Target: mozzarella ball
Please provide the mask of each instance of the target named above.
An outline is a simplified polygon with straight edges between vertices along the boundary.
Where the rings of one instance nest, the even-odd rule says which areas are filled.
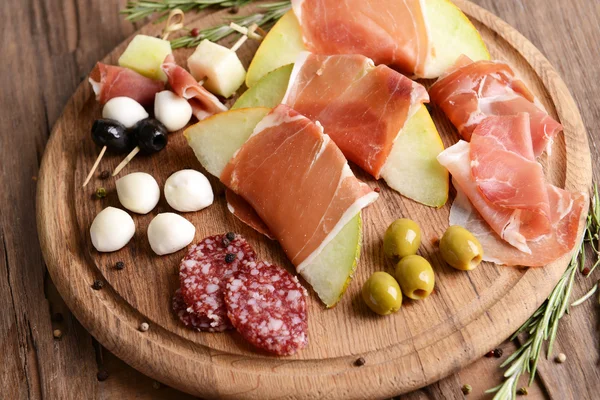
[[[160,189],[155,179],[149,174],[141,172],[136,172],[127,175],[117,180],[116,185],[117,192],[120,203],[127,209],[138,214],[147,214],[156,206],[160,198]]]
[[[127,244],[133,236],[135,232],[135,225],[133,220],[129,214],[123,210],[112,207],[108,207],[97,214],[90,228],[90,233],[93,246],[100,252],[111,252],[119,250]]]
[[[167,129],[170,132],[176,131],[185,127],[192,117],[192,108],[188,101],[185,99],[168,90],[156,93],[155,97],[154,110],[155,118],[159,120]]]
[[[195,170],[186,169],[176,172],[167,179],[164,189],[165,197],[169,205],[174,209],[181,212],[191,212],[200,210],[209,206],[214,202],[214,195],[210,184],[207,178],[201,173]]]
[[[172,213],[160,213],[149,224],[147,233],[149,242],[152,249],[157,255],[164,255],[173,253],[184,248],[193,241],[195,233],[195,227],[186,219],[179,215]]]
[[[109,100],[105,105],[102,112],[103,118],[115,120],[123,124],[126,128],[130,128],[135,125],[139,121],[149,117],[149,115],[143,107],[136,101],[128,97],[116,97]]]

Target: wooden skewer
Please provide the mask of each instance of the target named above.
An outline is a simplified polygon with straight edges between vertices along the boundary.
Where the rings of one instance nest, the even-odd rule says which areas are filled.
[[[235,52],[246,42],[250,35],[257,35],[254,33],[258,26],[259,25],[253,24],[248,28],[243,27],[233,23],[231,25],[232,29],[244,34],[230,49]],[[182,11],[175,8],[169,15],[167,22],[167,26],[164,31],[163,39],[166,39],[170,33],[183,27],[183,12],[181,15],[181,20],[176,23],[173,22],[176,15],[180,15],[175,11]],[[139,146],[136,146],[118,166],[114,169],[112,176],[118,175],[123,168],[138,154],[140,150]],[[202,80],[198,82],[202,86],[205,80]],[[172,27],[178,27],[175,29]]]
[[[87,176],[83,184],[83,188],[84,187],[88,184],[97,168],[107,149],[107,146],[103,146],[103,147],[95,162]]]

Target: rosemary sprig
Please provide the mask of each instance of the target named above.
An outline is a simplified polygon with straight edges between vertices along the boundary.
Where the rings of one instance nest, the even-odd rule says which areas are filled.
[[[135,22],[158,13],[159,15],[157,22],[165,19],[168,15],[170,11],[176,8],[181,9],[184,13],[192,10],[199,11],[211,7],[217,7],[224,8],[237,6],[238,7],[245,5],[253,0],[133,0],[127,2],[126,6],[120,13],[126,15],[126,20]]]
[[[516,399],[519,379],[523,373],[530,373],[529,386],[535,378],[538,363],[544,342],[548,341],[548,347],[546,353],[547,358],[551,355],[554,342],[556,338],[559,321],[568,311],[573,286],[577,270],[585,269],[585,259],[586,243],[590,244],[597,259],[600,254],[598,250],[598,239],[600,231],[600,198],[595,184],[590,213],[587,219],[582,241],[578,250],[573,256],[567,268],[557,284],[547,299],[534,313],[512,336],[509,340],[514,340],[518,335],[525,333],[529,335],[526,341],[507,359],[501,364],[500,368],[508,367],[504,374],[504,383],[486,391],[486,393],[496,393],[493,400],[511,400]],[[571,304],[576,305],[588,298],[594,293],[589,294]],[[598,259],[586,276],[599,264]]]
[[[171,47],[174,49],[184,47],[196,47],[203,39],[207,39],[211,41],[217,41],[228,36],[236,31],[229,26],[230,22],[234,22],[241,26],[248,27],[254,23],[260,27],[268,28],[283,16],[287,11],[291,9],[291,4],[289,0],[281,1],[257,5],[261,12],[239,17],[233,17],[226,23],[199,31],[195,37],[189,33],[185,36],[177,38],[171,41]]]

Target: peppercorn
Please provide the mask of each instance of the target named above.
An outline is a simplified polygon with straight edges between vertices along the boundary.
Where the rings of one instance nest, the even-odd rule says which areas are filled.
[[[123,270],[125,265],[123,261],[118,261],[115,265],[115,269],[118,270]]]
[[[522,387],[518,389],[516,393],[518,394],[516,395],[528,395],[528,391],[526,387]]]
[[[226,237],[230,242],[235,240],[236,236],[235,233],[231,232],[228,232],[226,235]]]
[[[61,331],[58,329],[57,329],[53,331],[53,337],[58,340],[62,338],[62,331]]]
[[[588,276],[589,275],[591,271],[589,267],[585,267],[582,271],[582,273],[584,276]]]
[[[236,258],[237,257],[236,254],[232,253],[227,253],[225,257],[225,262],[228,264],[232,263]]]
[[[193,28],[190,33],[191,36],[194,37],[198,37],[200,33],[198,28]]]
[[[97,189],[95,194],[96,198],[101,199],[106,197],[107,196],[107,192],[105,188],[101,187]]]
[[[494,354],[494,357],[497,358],[501,358],[503,354],[503,350],[500,348],[498,348],[493,350]]]
[[[469,394],[472,392],[472,388],[471,385],[467,384],[464,384],[461,389],[464,395],[468,395]]]
[[[375,191],[373,192],[380,193],[380,191],[381,191],[379,187],[375,187],[373,190]]]
[[[149,324],[146,322],[144,322],[140,324],[139,329],[142,332],[147,332],[149,329]]]
[[[102,289],[104,285],[103,281],[99,280],[95,280],[92,286],[93,289],[96,290],[100,290]]]
[[[239,11],[239,7],[237,6],[233,6],[229,11],[230,14],[237,14]]]
[[[484,357],[490,358],[494,357],[495,353],[495,352],[496,351],[492,350],[490,351],[484,355],[486,356]]]
[[[105,180],[109,178],[110,176],[110,172],[107,170],[105,170],[100,173],[100,178],[101,180]]]
[[[564,353],[559,353],[555,360],[558,363],[563,363],[565,362],[567,357],[566,356]]]
[[[100,382],[104,381],[109,378],[109,374],[106,370],[102,370],[97,373],[97,378]]]
[[[354,363],[354,365],[359,367],[364,365],[366,364],[366,360],[362,357],[359,357]]]

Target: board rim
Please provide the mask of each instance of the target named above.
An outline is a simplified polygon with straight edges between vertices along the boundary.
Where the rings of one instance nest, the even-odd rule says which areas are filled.
[[[375,397],[390,397],[417,389],[445,377],[485,354],[488,350],[506,339],[544,300],[562,273],[563,268],[554,265],[567,265],[570,256],[563,257],[545,270],[543,296],[536,295],[522,300],[523,311],[510,321],[512,332],[485,336],[488,346],[479,344],[466,351],[458,349],[454,355],[441,359],[436,373],[412,368],[403,376],[396,376],[402,362],[419,362],[420,355],[442,351],[447,356],[449,351],[444,345],[450,338],[445,338],[398,359],[357,368],[352,366],[353,355],[325,361],[348,366],[342,373],[290,375],[253,372],[252,366],[243,370],[232,366],[241,356],[227,355],[197,345],[190,349],[189,341],[159,326],[143,333],[136,329],[145,318],[128,304],[122,309],[113,308],[115,304],[123,305],[124,300],[109,286],[101,291],[87,290],[68,284],[75,274],[79,274],[87,282],[92,282],[100,274],[86,257],[79,241],[68,242],[66,235],[58,240],[50,229],[49,220],[59,215],[77,224],[75,211],[61,205],[59,193],[69,193],[73,188],[73,180],[63,179],[58,183],[49,166],[50,160],[60,148],[56,132],[62,128],[66,111],[85,101],[90,94],[88,83],[83,81],[69,100],[53,129],[42,160],[37,189],[37,222],[42,252],[52,279],[61,295],[77,319],[102,345],[135,368],[157,380],[186,392],[205,397],[233,396],[237,398],[266,398],[270,397],[301,398],[354,398],[364,393],[364,381],[353,376],[378,375],[380,386],[368,388],[369,394]],[[585,154],[579,154],[584,168],[575,170],[567,164],[565,185],[575,180],[591,188],[591,158],[586,130],[577,106],[567,87],[550,63],[534,45],[508,24],[488,11],[466,0],[455,0],[455,4],[471,18],[477,20],[498,34],[528,62],[543,83],[563,123],[570,133],[565,143],[568,155],[571,143]],[[491,306],[489,310],[449,335],[477,335],[477,322],[494,308],[506,306],[514,294],[532,285],[529,280],[539,280],[540,270],[528,270],[507,293]],[[268,362],[274,367],[296,363],[303,364],[305,371],[322,367],[323,362],[312,360],[291,360],[261,357],[260,362]],[[246,392],[223,392],[226,381],[259,381],[256,387]],[[170,354],[180,361],[172,365],[151,365],[146,361],[149,354],[159,357],[163,354]],[[65,252],[74,260],[80,261],[84,268],[61,266]],[[336,381],[341,375],[356,386],[337,386]],[[224,356],[225,362],[214,362],[215,356]],[[291,390],[299,387],[307,390],[300,393]],[[229,377],[219,384],[223,376]]]

